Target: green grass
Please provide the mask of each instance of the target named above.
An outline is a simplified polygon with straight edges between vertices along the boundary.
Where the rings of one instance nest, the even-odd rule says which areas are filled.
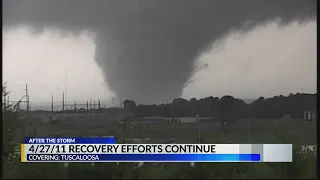
[[[79,179],[83,178],[90,179],[138,179],[156,179],[160,178],[169,179],[199,179],[203,178],[212,179],[294,179],[315,179],[316,175],[316,159],[313,152],[301,152],[295,145],[293,149],[293,163],[197,163],[193,169],[188,163],[166,163],[162,166],[150,166],[146,165],[139,169],[135,170],[132,163],[121,163],[117,166],[116,163],[97,163],[94,167],[89,163],[73,163],[67,168],[63,167],[63,163],[19,163],[19,157],[13,158],[9,152],[12,152],[11,138],[17,125],[11,120],[16,117],[3,116],[4,122],[4,148],[5,152],[3,167],[4,165],[4,179]],[[266,141],[264,143],[281,143],[292,142],[294,145],[296,141],[288,138],[288,131],[297,135],[306,143],[306,139],[315,139],[316,135],[316,124],[306,124],[301,120],[288,120],[256,119],[251,121],[252,133],[251,132],[252,141]],[[121,132],[112,131],[107,127],[93,128],[78,124],[70,129],[63,127],[58,131],[60,126],[38,126],[38,136],[57,135],[63,136],[96,135],[111,135],[118,134],[125,137],[134,137],[141,135],[167,138],[174,137],[195,140],[198,134],[197,127],[185,129],[181,128],[169,128],[145,131],[139,133],[133,132],[119,133]],[[225,143],[229,139],[235,140],[235,143],[243,143],[239,141],[246,141],[247,124],[248,120],[240,120],[227,128],[229,133],[220,133],[218,125],[204,125],[202,132],[202,137],[204,137],[204,143]]]
[[[305,123],[305,121],[301,119],[242,119],[244,120],[239,120],[227,127],[227,133],[223,135],[226,142],[231,138],[236,143],[275,143],[275,139],[273,129],[276,128],[287,134],[292,134],[296,136],[302,144],[316,144],[316,124]],[[93,126],[87,127],[85,123],[78,123],[71,126],[53,125],[49,124],[38,128],[38,136],[48,136],[52,135],[69,136],[111,136],[111,135],[129,138],[129,137],[136,138],[151,138],[158,142],[160,142],[156,140],[167,139],[174,137],[177,139],[178,143],[195,143],[198,135],[198,130],[197,125],[189,127],[158,127],[147,130],[133,131],[128,130],[125,132],[120,132],[115,130],[111,130],[110,126],[99,126],[101,127]],[[203,134],[210,139],[212,139],[212,143],[217,143],[213,141],[221,136],[220,127],[220,123],[211,123],[209,124],[201,124],[201,134]],[[220,143],[226,143],[225,141]]]

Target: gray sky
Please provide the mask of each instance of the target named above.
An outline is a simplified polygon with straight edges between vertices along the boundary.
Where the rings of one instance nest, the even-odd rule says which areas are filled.
[[[176,53],[187,49],[197,52],[194,42],[205,44],[203,40],[188,38],[180,42],[169,30],[163,29],[160,25],[169,24],[158,22],[157,31],[146,30],[145,34],[163,31],[171,35],[153,41],[160,44],[153,46],[149,39],[139,41],[143,45],[128,46],[128,43],[139,42],[129,36],[117,41],[111,40],[105,37],[105,28],[101,36],[101,29],[72,27],[62,24],[66,22],[78,22],[68,16],[69,20],[51,19],[41,24],[56,25],[54,29],[50,28],[41,32],[34,33],[34,29],[31,30],[16,23],[15,26],[8,26],[4,32],[3,52],[4,60],[3,68],[4,80],[8,82],[11,93],[10,98],[15,99],[23,95],[24,84],[28,84],[33,102],[49,103],[52,94],[56,97],[61,96],[64,89],[64,71],[67,67],[67,101],[84,101],[90,98],[99,98],[108,102],[117,93],[126,96],[137,97],[140,101],[151,102],[165,100],[175,95],[181,94],[185,98],[212,96],[222,96],[228,94],[241,98],[255,98],[261,96],[270,96],[300,92],[316,93],[316,23],[314,19],[297,22],[293,19],[288,23],[279,25],[279,21],[272,19],[256,25],[252,25],[244,30],[237,28],[225,28],[223,33],[211,40],[207,40],[211,48],[204,50],[198,54]],[[20,22],[18,18],[26,17],[24,24],[28,24],[33,27],[40,25],[34,23],[34,14],[22,13],[12,16],[8,11],[6,16],[15,18],[4,18],[5,26],[14,22]],[[179,87],[184,86],[192,74],[192,70],[198,63],[200,67],[205,63],[209,66],[196,73],[189,84],[179,92]],[[188,61],[191,66],[176,66],[173,64],[181,65],[179,58],[190,56],[192,61]],[[140,54],[148,58],[159,55],[155,60],[143,61],[131,57]],[[212,18],[212,25],[227,26],[223,23],[217,24],[218,18]],[[78,28],[81,35],[68,34]],[[165,43],[178,41],[179,43],[174,46]],[[144,93],[146,99],[153,96],[158,98],[150,100],[144,100]],[[125,28],[120,24],[114,24],[118,29]],[[168,81],[172,76],[176,76],[172,83]],[[123,51],[126,58],[118,57]],[[110,59],[105,63],[98,58]],[[296,6],[292,5],[291,10],[299,6],[300,0]],[[124,31],[115,35],[122,35],[128,33]],[[189,44],[183,48],[177,48],[183,44]],[[146,24],[146,20],[140,21],[135,22]],[[84,20],[81,24],[85,26],[88,22]],[[211,27],[211,23],[207,22],[206,27]],[[148,53],[144,52],[144,48],[149,48]],[[126,14],[118,17],[130,17]],[[146,38],[146,34],[137,36]],[[169,58],[161,62],[160,58]],[[41,13],[45,16],[50,17],[47,13]],[[133,34],[139,32],[133,30]],[[120,52],[118,46],[122,47]],[[185,14],[183,10],[181,16]],[[56,24],[60,20],[61,24]],[[177,85],[172,85],[175,81]],[[89,32],[85,29],[91,29]]]
[[[256,98],[262,96],[269,97],[282,94],[287,95],[291,93],[303,92],[308,93],[316,93],[317,84],[316,80],[317,76],[317,29],[316,21],[311,21],[304,24],[294,22],[284,27],[279,28],[276,22],[272,22],[243,34],[235,32],[228,35],[222,39],[223,44],[213,45],[213,49],[208,53],[204,53],[199,58],[199,62],[208,63],[210,67],[196,74],[194,82],[189,87],[185,88],[183,93],[185,97],[201,97],[213,95],[220,96],[230,94],[242,98]]]

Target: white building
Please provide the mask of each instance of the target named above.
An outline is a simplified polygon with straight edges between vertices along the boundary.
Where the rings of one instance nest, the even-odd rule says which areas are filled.
[[[305,112],[304,113],[304,119],[309,122],[313,122],[314,123],[316,119],[316,112],[314,111],[307,111]]]

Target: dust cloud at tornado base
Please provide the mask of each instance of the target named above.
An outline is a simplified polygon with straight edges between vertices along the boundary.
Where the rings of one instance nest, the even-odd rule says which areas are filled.
[[[106,82],[110,90],[115,92],[119,99],[131,99],[137,102],[146,104],[168,102],[175,98],[180,96],[184,88],[194,73],[196,60],[199,55],[207,50],[214,41],[234,30],[245,31],[274,20],[278,17],[282,19],[282,26],[294,20],[306,21],[316,17],[316,0],[285,0],[281,1],[273,0],[245,0],[241,1],[223,0],[211,1],[207,0],[195,1],[187,1],[177,0],[173,1],[147,0],[133,1],[103,0],[90,1],[82,0],[70,0],[58,1],[44,0],[40,1],[34,0],[23,1],[15,0],[3,0],[3,20],[4,26],[12,28],[19,25],[28,25],[35,29],[35,33],[41,33],[44,28],[55,28],[64,33],[70,32],[76,34],[89,30],[95,33],[96,54],[95,59],[102,71]]]

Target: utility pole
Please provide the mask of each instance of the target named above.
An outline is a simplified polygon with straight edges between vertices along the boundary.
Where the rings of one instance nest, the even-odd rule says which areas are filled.
[[[67,100],[67,72],[65,67],[65,90],[64,101],[66,104]]]
[[[7,102],[7,106],[10,107],[10,102],[9,97],[8,95]]]
[[[3,103],[3,107],[2,107],[5,112],[9,107],[10,103],[9,105],[9,96],[7,95],[11,92],[6,91],[6,82],[4,86],[2,86],[3,90],[2,88]]]
[[[86,102],[87,112],[89,110],[88,101]]]
[[[251,129],[251,119],[249,118],[247,122],[248,123],[247,126],[248,130],[247,131],[247,140],[249,144],[250,142],[250,135],[251,131],[250,133]]]
[[[53,112],[53,94],[51,97],[51,112]]]
[[[76,101],[75,100],[74,104],[75,110],[74,108],[75,112],[77,109]]]
[[[6,108],[6,96],[8,95],[6,91],[6,85],[1,87],[4,89],[2,89],[3,103],[3,110],[7,109]]]
[[[172,104],[172,118],[169,123],[170,123],[171,126],[174,122],[175,118],[175,101],[173,101]]]
[[[27,117],[25,120],[24,118],[22,123],[23,125],[22,130],[23,130],[22,134],[23,138],[22,136],[22,142],[25,137],[26,137],[27,133],[28,126],[29,122],[29,99],[28,90],[28,86],[26,85],[25,93],[27,110]]]
[[[27,110],[28,115],[29,113],[29,98],[28,91],[28,87],[26,84],[26,90],[25,88],[26,94],[26,100]]]
[[[92,99],[90,97],[90,102],[89,107],[90,105],[90,111],[92,108]]]
[[[196,120],[198,124],[198,139],[199,137],[198,142],[200,145],[201,141],[201,133],[200,120],[198,113],[196,116]]]
[[[63,95],[62,106],[62,110],[64,113],[65,106],[64,108],[65,104],[65,93],[63,91]]]

